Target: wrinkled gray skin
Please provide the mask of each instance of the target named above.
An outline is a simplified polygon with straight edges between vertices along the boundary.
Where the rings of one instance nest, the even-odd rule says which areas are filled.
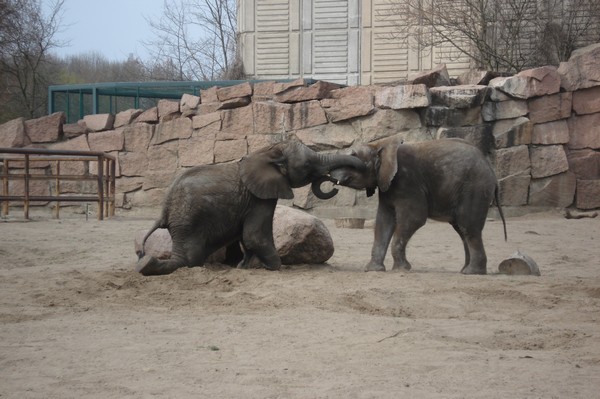
[[[355,149],[352,153],[367,164],[367,171],[360,171],[351,167],[344,167],[333,170],[330,175],[331,179],[342,185],[357,189],[366,189],[369,196],[379,189],[379,203],[375,224],[375,235],[370,262],[366,266],[366,271],[385,271],[384,258],[393,235],[392,252],[394,262],[392,270],[411,270],[411,265],[406,258],[406,246],[413,234],[426,223],[427,218],[450,223],[461,238],[464,246],[465,262],[461,272],[465,274],[486,274],[487,259],[482,239],[482,233],[490,204],[494,198],[497,205],[497,183],[495,174],[482,152],[476,147],[461,139],[443,139],[419,143],[404,144],[398,139],[393,137]],[[506,238],[506,229],[504,217],[498,204]],[[319,189],[312,189],[319,196]],[[321,184],[317,181],[313,186]]]
[[[267,269],[275,270],[280,268],[281,262],[274,245],[272,226],[274,212],[278,198],[289,199],[293,198],[292,188],[300,187],[311,183],[335,168],[346,166],[364,170],[365,164],[354,156],[335,154],[320,155],[299,142],[285,141],[257,151],[234,163],[198,166],[188,169],[176,178],[168,190],[160,218],[144,237],[142,249],[147,238],[158,228],[167,228],[172,238],[172,254],[169,260],[159,260],[142,252],[136,268],[143,275],[166,275],[183,266],[201,266],[209,255],[222,247],[241,242],[243,258],[237,267],[247,267],[253,256],[257,256]]]

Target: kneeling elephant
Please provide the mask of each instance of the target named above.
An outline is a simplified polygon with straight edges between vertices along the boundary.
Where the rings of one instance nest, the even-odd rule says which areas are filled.
[[[157,275],[170,273],[182,266],[201,266],[210,254],[223,247],[240,241],[243,254],[239,267],[247,267],[255,255],[268,270],[280,269],[281,261],[274,244],[273,233],[273,217],[278,198],[293,199],[292,188],[301,187],[319,179],[333,169],[346,166],[356,170],[362,170],[366,167],[361,160],[353,156],[336,154],[319,154],[297,141],[287,141],[278,143],[250,154],[237,162],[224,164],[196,166],[185,171],[174,180],[167,192],[160,217],[146,235],[142,244],[142,252],[136,268],[142,275]],[[170,259],[162,260],[143,254],[143,246],[148,237],[158,228],[167,228],[172,239],[172,254]]]

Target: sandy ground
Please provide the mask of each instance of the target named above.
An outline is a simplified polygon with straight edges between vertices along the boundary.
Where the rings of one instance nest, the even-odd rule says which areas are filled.
[[[448,224],[430,222],[416,234],[408,248],[414,271],[406,273],[364,273],[361,268],[369,259],[373,230],[340,229],[326,220],[337,250],[327,264],[292,266],[278,272],[233,269],[220,265],[181,270],[169,276],[143,277],[135,273],[134,233],[150,227],[153,219],[123,215],[101,222],[76,214],[58,221],[45,216],[25,223],[16,216],[0,224],[0,397],[5,398],[387,398],[597,398],[600,383],[600,219],[566,220],[557,212],[508,218],[509,241],[504,243],[501,222],[489,220],[483,233],[489,260],[487,276],[464,276],[459,273],[464,258],[459,238]],[[538,262],[542,277],[498,275],[497,265],[519,248]]]

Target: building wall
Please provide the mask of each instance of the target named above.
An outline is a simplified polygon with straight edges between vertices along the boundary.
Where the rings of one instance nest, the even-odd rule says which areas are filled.
[[[451,48],[418,49],[402,45],[397,33],[397,25],[403,23],[402,13],[393,13],[388,0],[246,0],[239,3],[238,15],[241,49],[246,74],[253,79],[286,79],[302,77],[351,85],[365,85],[398,81],[404,79],[411,73],[431,69],[434,65],[445,63],[451,76],[457,76],[469,69],[469,59],[453,53]]]

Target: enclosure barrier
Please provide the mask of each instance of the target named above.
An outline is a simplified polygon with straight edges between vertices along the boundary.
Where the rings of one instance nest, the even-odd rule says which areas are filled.
[[[9,202],[23,202],[24,218],[29,220],[29,210],[31,202],[56,202],[55,217],[59,218],[60,206],[61,202],[98,202],[98,220],[103,220],[105,215],[109,217],[115,214],[115,180],[116,162],[115,157],[102,152],[65,150],[54,150],[34,148],[0,148],[0,170],[2,182],[2,191],[0,198],[3,216],[9,215]],[[61,185],[62,181],[97,182],[96,194],[82,193],[61,193]],[[32,181],[48,181],[47,190],[48,195],[43,194],[32,194]],[[61,174],[61,166],[69,172],[76,171],[71,174]],[[77,166],[73,167],[74,162],[82,162]],[[33,168],[41,173],[31,173]],[[11,187],[10,181],[17,181]],[[80,187],[80,191],[86,191]]]

